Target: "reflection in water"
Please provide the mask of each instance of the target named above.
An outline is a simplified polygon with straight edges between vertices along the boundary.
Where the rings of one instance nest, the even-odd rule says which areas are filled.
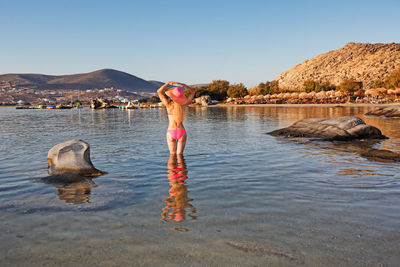
[[[94,184],[86,183],[75,183],[65,186],[55,186],[57,187],[58,195],[58,199],[61,200],[65,201],[66,203],[79,204],[83,204],[90,203],[90,198],[91,188],[95,187],[94,183],[92,182]]]
[[[170,155],[168,162],[168,175],[169,183],[171,187],[169,190],[169,197],[162,200],[167,204],[162,210],[161,216],[161,220],[165,222],[180,222],[186,220],[187,209],[189,213],[187,215],[193,220],[198,218],[194,215],[196,211],[195,207],[190,203],[193,199],[189,198],[188,195],[189,191],[188,191],[186,183],[188,171],[187,172],[185,161],[183,155]],[[178,230],[181,228],[175,228],[172,230]]]
[[[53,176],[48,177],[44,178],[43,177],[42,182],[49,184],[57,188],[58,195],[58,199],[67,202],[65,203],[78,204],[85,204],[90,203],[90,199],[91,189],[97,186],[92,180],[85,177],[73,177],[73,179],[70,178],[72,177]]]

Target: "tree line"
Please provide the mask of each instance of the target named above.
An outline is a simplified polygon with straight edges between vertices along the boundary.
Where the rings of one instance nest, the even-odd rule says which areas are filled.
[[[194,88],[195,92],[195,97],[199,97],[205,95],[209,95],[212,99],[216,100],[221,101],[229,97],[234,98],[239,97],[243,97],[248,94],[247,88],[242,83],[236,84],[231,84],[225,80],[214,80],[209,84]]]
[[[284,93],[289,92],[293,92],[293,90],[280,88],[277,81],[270,81],[262,82],[257,86],[251,89],[246,88],[242,83],[236,84],[231,84],[225,80],[214,80],[209,84],[195,88],[195,97],[199,97],[203,95],[209,95],[212,99],[222,101],[228,97],[232,98],[243,97],[246,95],[262,95]],[[301,91],[309,93],[310,92],[330,91],[332,90],[352,93],[363,89],[363,82],[350,79],[344,79],[339,85],[335,85],[328,82],[315,81],[315,80],[310,79],[305,81],[302,86]],[[396,88],[400,88],[400,68],[399,68],[384,79],[375,81],[373,86],[374,88],[383,87],[387,89]]]

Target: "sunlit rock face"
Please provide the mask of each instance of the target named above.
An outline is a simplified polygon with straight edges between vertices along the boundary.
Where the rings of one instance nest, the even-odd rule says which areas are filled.
[[[51,148],[48,153],[48,171],[49,175],[63,175],[68,176],[72,175],[89,176],[98,176],[104,174],[103,172],[95,168],[92,163],[90,157],[90,148],[89,144],[81,140],[74,139],[56,145]]]
[[[300,90],[306,80],[313,80],[323,83],[328,82],[337,86],[346,79],[363,82],[364,89],[369,89],[374,83],[374,81],[383,79],[400,67],[400,43],[378,43],[374,44],[366,43],[349,43],[339,49],[318,55],[295,66],[289,70],[282,73],[275,79],[278,83],[280,88],[296,89]]]
[[[318,138],[328,140],[341,140],[370,139],[381,139],[386,138],[379,129],[373,126],[365,124],[363,120],[358,117],[350,116],[344,116],[346,117],[331,118],[327,119],[323,118],[311,118],[298,121],[288,127],[270,132],[269,134],[276,136],[293,137],[303,137]]]

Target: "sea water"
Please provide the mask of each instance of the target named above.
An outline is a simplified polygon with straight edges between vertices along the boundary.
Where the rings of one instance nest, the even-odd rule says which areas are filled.
[[[0,266],[41,266],[46,265],[85,266],[92,265],[111,266],[134,265],[163,266],[175,265],[190,266],[299,266],[355,266],[398,265],[400,261],[400,163],[376,161],[361,157],[351,142],[337,143],[287,139],[270,136],[264,133],[290,125],[301,118],[360,115],[366,122],[379,128],[389,139],[372,144],[373,148],[385,149],[400,152],[400,120],[362,116],[370,107],[245,107],[189,108],[185,124],[189,139],[183,158],[170,158],[165,138],[168,121],[166,111],[162,109],[136,110],[16,110],[12,108],[0,108]],[[95,179],[72,184],[47,180],[47,152],[54,145],[71,139],[82,139],[90,144],[92,161],[95,167],[109,173]]]

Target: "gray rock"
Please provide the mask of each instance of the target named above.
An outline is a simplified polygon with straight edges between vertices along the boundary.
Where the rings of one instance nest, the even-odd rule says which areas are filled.
[[[90,159],[90,148],[89,144],[81,140],[74,139],[56,145],[51,148],[48,153],[48,171],[49,175],[63,175],[73,177],[76,175],[85,176],[99,176],[105,173],[95,168],[92,163]]]
[[[116,106],[112,105],[111,104],[109,100],[98,97],[96,99],[92,99],[90,102],[90,105],[91,109],[102,109],[117,108]]]
[[[346,117],[331,118],[327,119],[321,118],[313,118],[301,120],[286,128],[273,131],[268,133],[274,136],[295,137],[303,137],[318,138],[328,140],[342,140],[367,139],[367,138],[380,139],[386,138],[379,129],[373,126],[365,124],[363,120],[358,117],[350,116],[344,116]]]
[[[388,117],[395,117],[400,118],[400,106],[390,106],[386,107],[383,107],[375,109],[366,113],[365,115],[379,116]]]
[[[194,99],[195,104],[203,106],[207,106],[212,104],[212,101],[210,96],[209,95],[205,95]]]

